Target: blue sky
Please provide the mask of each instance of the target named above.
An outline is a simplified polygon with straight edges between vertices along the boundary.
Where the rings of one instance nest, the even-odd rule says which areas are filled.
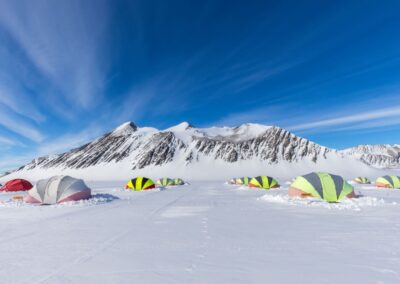
[[[83,1],[3,0],[0,6],[0,169],[12,168],[41,155],[61,152],[86,142],[130,119],[140,126],[165,128],[186,120],[196,126],[233,126],[248,122],[278,125],[321,144],[337,148],[370,143],[400,143],[400,28],[400,1],[190,1],[186,0],[176,1],[118,1],[88,0]]]

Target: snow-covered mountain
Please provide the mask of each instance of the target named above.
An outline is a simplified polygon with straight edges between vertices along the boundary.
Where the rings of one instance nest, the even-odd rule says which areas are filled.
[[[184,177],[194,179],[216,179],[236,176],[265,174],[288,178],[300,174],[315,170],[328,171],[349,176],[376,173],[374,169],[362,162],[341,152],[321,146],[308,140],[297,136],[279,127],[254,124],[244,124],[234,128],[227,127],[195,128],[185,122],[164,130],[146,127],[139,128],[133,122],[127,122],[89,143],[65,153],[38,158],[17,170],[13,175],[27,175],[39,178],[55,174],[66,173],[96,179],[117,179],[128,178],[136,174],[144,174],[148,176],[158,177],[163,175]]]
[[[176,159],[184,160],[186,165],[198,162],[205,158],[233,163],[238,161],[255,159],[271,163],[277,163],[281,161],[298,161],[304,158],[308,158],[315,162],[326,158],[326,154],[332,150],[298,137],[281,128],[252,124],[247,124],[234,128],[219,128],[197,129],[192,127],[186,122],[162,131],[150,128],[138,128],[134,123],[128,122],[92,142],[60,155],[42,157],[34,160],[22,168],[28,170],[38,167],[45,169],[56,167],[75,169],[90,167],[104,163],[117,162],[130,158],[130,166],[133,170],[140,169],[153,165],[160,166],[172,162]]]
[[[400,145],[396,144],[392,145],[386,144],[379,145],[361,145],[351,148],[340,151],[344,154],[351,156],[359,159],[369,165],[379,168],[400,168]]]

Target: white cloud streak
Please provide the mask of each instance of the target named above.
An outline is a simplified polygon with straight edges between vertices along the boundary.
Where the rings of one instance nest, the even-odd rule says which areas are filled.
[[[20,119],[6,111],[0,108],[0,125],[9,130],[15,133],[32,141],[39,142],[43,141],[45,137],[37,128],[21,119]]]
[[[15,169],[29,162],[38,157],[50,155],[55,154],[59,154],[72,149],[83,145],[91,141],[95,138],[103,134],[103,130],[98,126],[93,124],[78,133],[69,133],[52,140],[39,144],[39,146],[26,153],[20,154],[8,155],[3,157],[0,161],[0,172]],[[0,137],[0,146],[3,142],[11,145],[13,141],[4,137]]]
[[[272,105],[270,106],[256,109],[252,109],[245,111],[231,114],[223,117],[219,120],[209,124],[208,126],[238,126],[245,123],[250,123],[273,124],[277,125],[277,113],[282,113],[289,106],[285,105]]]
[[[30,119],[36,122],[41,122],[45,120],[45,116],[35,107],[31,100],[22,95],[22,92],[19,91],[21,90],[13,91],[1,83],[0,84],[0,103],[6,106],[10,109],[15,113]]]
[[[16,145],[20,146],[22,145],[21,143],[15,140],[7,138],[7,137],[0,136],[0,145],[11,146],[18,146]]]
[[[102,129],[96,126],[92,125],[91,126],[83,130],[78,133],[68,134],[62,136],[49,142],[41,144],[37,149],[35,153],[35,157],[61,153],[83,145],[89,142],[96,137],[102,134]]]
[[[332,127],[347,125],[357,123],[375,120],[385,118],[392,118],[400,116],[400,107],[393,107],[389,108],[382,108],[384,109],[366,111],[351,115],[347,115],[323,120],[304,123],[288,126],[287,128],[293,131],[305,130]]]
[[[8,31],[25,51],[29,58],[40,72],[57,88],[59,92],[53,92],[53,96],[63,95],[71,105],[83,108],[89,108],[93,103],[97,102],[102,91],[105,78],[106,66],[105,60],[102,56],[104,45],[104,37],[107,20],[107,6],[101,1],[57,1],[39,0],[37,1],[3,1],[0,6],[0,25]]]

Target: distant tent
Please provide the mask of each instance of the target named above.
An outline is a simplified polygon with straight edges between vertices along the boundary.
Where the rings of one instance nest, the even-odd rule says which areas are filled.
[[[0,191],[12,192],[19,191],[26,191],[30,190],[33,186],[29,181],[22,179],[14,179],[9,181],[2,187],[1,187]]]
[[[39,180],[34,188],[30,190],[24,200],[29,203],[46,204],[54,204],[66,202],[71,201],[76,201],[91,198],[91,189],[85,184],[83,180],[74,178],[69,176],[55,176],[48,179]]]
[[[327,173],[318,172],[313,172],[306,175],[298,176],[295,180],[291,185],[288,192],[289,196],[294,197],[313,197],[320,198],[326,201],[331,202],[337,202],[341,200],[346,197],[354,197],[354,191],[352,186],[348,183],[340,176]]]
[[[183,185],[186,183],[180,178],[175,178],[173,181],[173,185]]]
[[[231,184],[236,184],[236,178],[233,178],[229,180],[228,183]]]
[[[377,178],[377,179],[375,183],[377,187],[392,188],[400,188],[400,177],[396,176],[390,176],[386,175],[388,176],[384,176]]]
[[[369,184],[371,183],[369,179],[366,177],[358,177],[354,179],[355,182],[361,184]]]
[[[157,185],[162,186],[169,186],[174,185],[174,181],[172,179],[168,178],[160,178],[162,179],[158,179],[157,184]]]
[[[257,177],[251,178],[250,182],[249,183],[249,187],[254,187],[266,189],[277,188],[279,187],[278,181],[273,178],[268,176],[259,176]]]
[[[237,178],[236,180],[236,184],[241,185],[243,185],[248,186],[251,179],[252,178],[246,177],[240,177],[242,178]]]
[[[155,184],[154,183],[151,179],[144,177],[137,177],[133,179],[132,179],[127,183],[126,188],[127,189],[131,189],[136,191],[152,189],[153,188],[155,188]]]

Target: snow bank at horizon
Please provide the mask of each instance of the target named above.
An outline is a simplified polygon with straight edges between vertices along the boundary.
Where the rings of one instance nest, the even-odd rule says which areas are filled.
[[[36,168],[32,170],[14,172],[9,175],[0,178],[0,182],[4,183],[6,181],[15,178],[23,178],[34,181],[41,179],[48,178],[55,175],[67,175],[88,180],[97,180],[101,181],[114,180],[127,180],[136,176],[145,176],[154,179],[165,177],[178,177],[188,180],[208,181],[227,180],[234,177],[266,175],[276,177],[282,184],[282,181],[290,180],[296,176],[306,174],[313,171],[322,172],[327,172],[343,176],[349,180],[353,179],[358,176],[367,176],[372,180],[379,176],[387,174],[395,174],[399,171],[376,169],[353,159],[342,158],[337,160],[335,156],[329,159],[320,161],[317,164],[312,161],[304,160],[300,162],[293,163],[283,161],[273,165],[258,161],[239,161],[231,164],[225,162],[205,159],[198,163],[194,164],[186,165],[179,162],[174,162],[161,166],[150,166],[140,170],[131,170],[128,161],[117,163],[110,163],[82,169],[66,169],[60,168],[42,169]]]

